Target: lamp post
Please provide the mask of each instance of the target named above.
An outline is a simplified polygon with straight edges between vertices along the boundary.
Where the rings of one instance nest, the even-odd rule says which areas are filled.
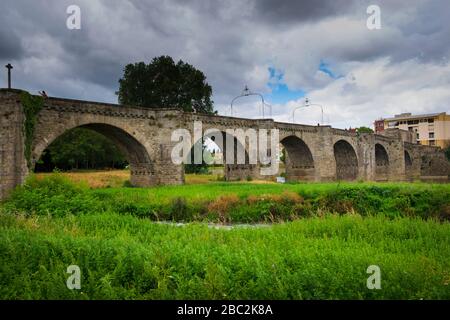
[[[293,109],[292,116],[292,123],[295,123],[295,111],[301,108],[305,108],[307,106],[301,105],[303,106],[298,106]]]
[[[313,106],[319,106],[321,109],[321,124],[323,124],[323,106],[319,104],[312,104],[310,103],[308,98],[306,98],[305,101],[304,105],[300,106],[299,106],[295,108],[294,109],[292,113],[292,122],[295,123],[295,111],[298,109]]]
[[[251,92],[247,85],[246,85],[242,93],[234,98],[232,100],[230,106],[230,115],[233,116],[233,104],[235,101],[236,100],[242,97],[251,96],[258,96],[261,98],[262,104],[261,111],[262,109],[262,116],[264,120],[264,109],[265,103],[264,98],[262,94],[258,93]],[[270,105],[270,109],[271,111],[271,107]]]
[[[272,105],[268,104],[269,103],[264,103],[264,106],[267,106],[269,108],[270,116],[268,117],[272,118]]]

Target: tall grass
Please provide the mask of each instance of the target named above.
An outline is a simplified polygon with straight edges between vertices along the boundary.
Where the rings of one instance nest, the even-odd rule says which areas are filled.
[[[116,214],[69,215],[61,218],[17,215],[3,212],[0,217],[0,298],[5,299],[423,299],[450,299],[450,224],[411,218],[396,218],[389,220],[382,216],[362,218],[357,215],[326,215],[263,228],[234,228],[230,230],[209,228],[206,224],[190,224],[179,227],[165,224],[157,224],[146,219]],[[81,290],[69,290],[66,286],[67,275],[66,270],[69,265],[78,265],[81,269]],[[368,275],[366,271],[369,265],[378,265],[381,269],[381,290],[369,290],[366,286]]]

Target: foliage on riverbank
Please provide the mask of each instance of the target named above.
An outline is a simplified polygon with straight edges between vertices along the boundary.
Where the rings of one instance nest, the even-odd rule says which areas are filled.
[[[22,186],[16,189],[4,206],[10,210],[29,214],[59,216],[109,212],[121,214],[127,214],[159,221],[168,220],[188,222],[193,221],[204,221],[228,223],[247,223],[289,221],[312,216],[320,216],[326,213],[342,214],[355,213],[364,216],[370,216],[380,214],[390,218],[399,217],[416,217],[442,220],[450,220],[450,187],[446,184],[423,184],[394,183],[388,184],[356,183],[282,184],[220,183],[219,182],[200,185],[168,186],[153,188],[123,188],[91,189],[83,184],[76,184],[70,181],[62,174],[54,174],[41,179],[31,178]]]

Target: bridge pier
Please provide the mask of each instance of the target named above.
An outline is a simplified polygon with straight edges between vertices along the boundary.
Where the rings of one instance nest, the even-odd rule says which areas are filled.
[[[174,164],[172,160],[171,153],[175,143],[170,141],[170,133],[163,130],[161,130],[161,135],[155,138],[157,139],[148,146],[148,151],[152,156],[152,160],[151,173],[149,177],[149,185],[153,186],[156,185],[173,185],[182,184],[185,182],[183,165],[179,164]],[[157,143],[162,142],[164,143]]]
[[[316,167],[316,181],[324,182],[333,181],[337,180],[337,171],[338,171],[335,154],[334,146],[336,142],[334,138],[334,133],[332,128],[328,126],[323,126],[321,127],[317,127],[318,132],[318,136],[317,140],[314,145],[315,155],[314,163]]]
[[[448,178],[450,170],[450,165],[446,158],[444,153],[440,148],[429,146],[424,146],[420,151],[421,164],[420,171],[420,178],[425,181],[444,182],[448,181]]]
[[[26,161],[24,155],[24,142],[23,124],[24,118],[20,101],[18,95],[20,91],[12,89],[13,90],[0,89],[0,200],[5,199],[14,188],[23,182],[28,172]]]
[[[225,179],[228,181],[232,181],[249,180],[258,179],[259,177],[259,165],[241,164],[227,164],[229,165],[225,165]]]
[[[421,173],[421,161],[422,163],[420,148],[421,150],[421,146],[414,144],[405,142],[404,146],[405,168],[405,179],[408,181],[412,181],[420,179]]]

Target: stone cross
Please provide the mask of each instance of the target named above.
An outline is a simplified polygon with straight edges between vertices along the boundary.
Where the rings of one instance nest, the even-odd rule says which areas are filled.
[[[13,66],[9,63],[5,66],[8,70],[8,89],[11,89],[11,69],[13,69]]]

